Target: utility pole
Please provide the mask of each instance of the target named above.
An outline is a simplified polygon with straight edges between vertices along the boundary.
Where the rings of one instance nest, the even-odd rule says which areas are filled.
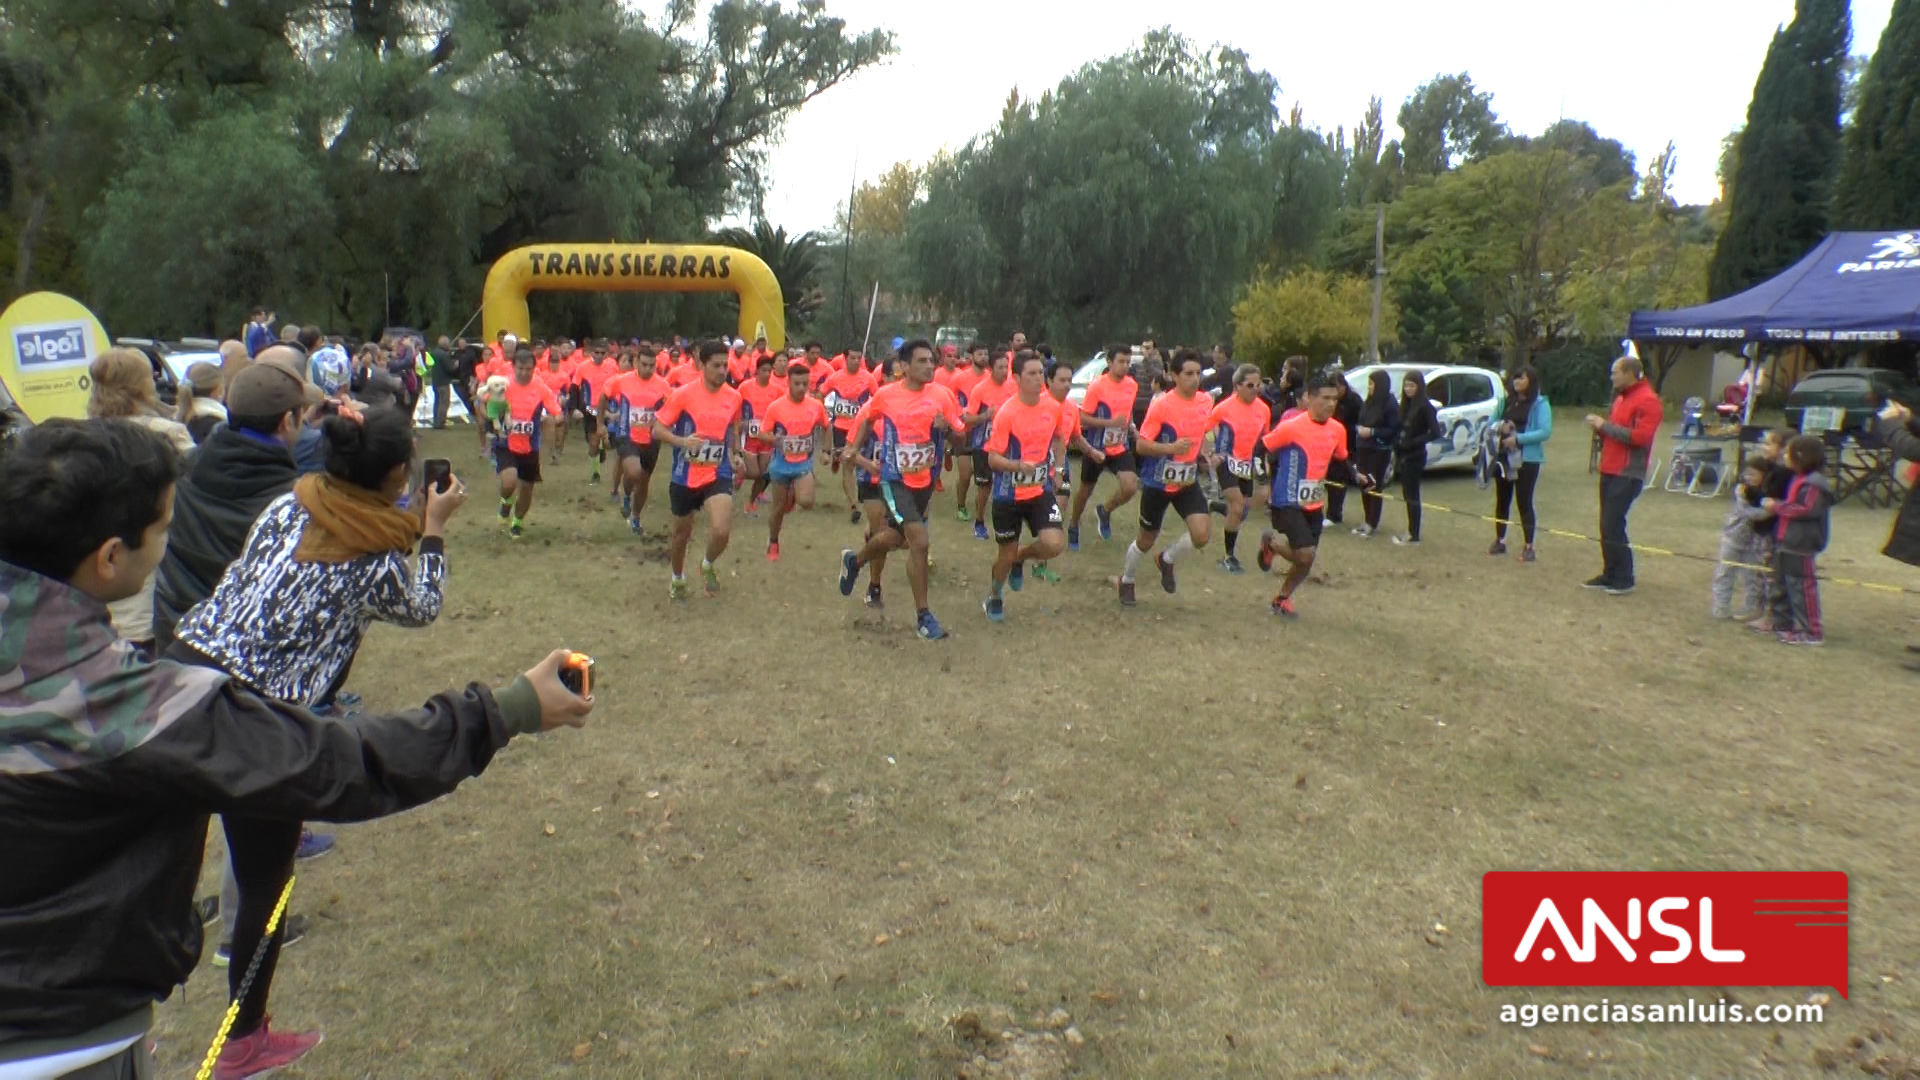
[[[1380,344],[1380,329],[1383,281],[1385,276],[1384,257],[1384,222],[1385,210],[1383,202],[1377,208],[1376,231],[1376,242],[1369,351],[1371,363],[1377,363],[1381,361]]]

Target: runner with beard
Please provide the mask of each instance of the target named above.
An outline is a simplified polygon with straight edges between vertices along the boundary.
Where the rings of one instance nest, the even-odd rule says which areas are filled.
[[[1197,392],[1204,364],[1197,350],[1181,349],[1173,357],[1174,388],[1151,404],[1141,426],[1134,449],[1143,461],[1139,532],[1126,551],[1124,568],[1118,580],[1119,600],[1125,606],[1135,605],[1135,570],[1157,540],[1167,510],[1172,507],[1185,522],[1187,531],[1154,560],[1165,593],[1176,592],[1175,562],[1186,553],[1205,546],[1210,537],[1211,512],[1199,483],[1200,446],[1211,423],[1212,398]]]
[[[1016,393],[997,411],[985,448],[988,466],[993,470],[991,483],[993,528],[998,550],[991,574],[991,589],[982,606],[990,622],[1004,621],[1004,590],[1021,591],[1026,561],[1042,562],[1060,553],[1065,542],[1060,505],[1053,492],[1055,476],[1065,460],[1067,443],[1074,428],[1067,409],[1046,391],[1043,358],[1032,350],[1021,350],[1014,358]],[[1019,543],[1023,526],[1034,538],[1025,548]]]
[[[1361,487],[1371,487],[1371,478],[1353,469],[1348,461],[1347,429],[1334,417],[1346,384],[1341,376],[1321,374],[1308,381],[1303,410],[1273,427],[1260,441],[1265,450],[1275,453],[1270,494],[1272,528],[1263,533],[1258,560],[1261,571],[1270,572],[1277,556],[1289,562],[1287,574],[1270,608],[1274,614],[1290,619],[1297,618],[1291,596],[1312,569],[1325,517],[1326,483],[1332,473],[1341,473],[1337,480]]]
[[[1079,550],[1081,517],[1103,473],[1112,473],[1118,478],[1118,491],[1096,507],[1099,534],[1103,540],[1111,540],[1111,515],[1133,498],[1140,485],[1140,469],[1129,438],[1138,386],[1129,372],[1132,347],[1118,344],[1107,347],[1107,370],[1090,383],[1080,406],[1080,422],[1087,441],[1100,448],[1098,453],[1084,458],[1079,488],[1074,494],[1068,519],[1067,535],[1069,550]]]
[[[644,350],[635,354],[633,369],[622,373],[606,383],[596,401],[615,441],[620,471],[614,488],[622,500],[622,511],[635,537],[642,535],[640,517],[649,495],[651,476],[657,466],[659,447],[653,432],[653,418],[665,404],[671,390],[666,380],[657,374],[655,354]]]
[[[968,442],[972,458],[971,481],[975,491],[973,513],[975,539],[988,539],[987,506],[994,474],[987,461],[986,443],[991,434],[992,421],[999,408],[1014,395],[1018,387],[1010,375],[1010,357],[995,357],[989,367],[987,376],[973,383],[963,410],[968,428]]]
[[[685,558],[696,514],[706,513],[709,536],[701,565],[705,594],[716,596],[720,586],[714,563],[729,545],[732,510],[732,446],[743,406],[739,392],[727,384],[727,346],[718,340],[699,345],[701,380],[674,390],[653,420],[654,438],[675,448],[673,470],[669,490],[670,510],[674,518],[668,552],[671,570],[670,599],[685,600],[690,590],[685,574]]]
[[[956,399],[945,389],[932,385],[933,351],[929,342],[919,339],[902,346],[909,363],[903,379],[880,390],[859,413],[849,440],[850,449],[866,449],[872,456],[858,463],[879,474],[878,493],[886,511],[885,522],[860,551],[843,550],[840,593],[851,596],[861,568],[885,553],[904,546],[909,549],[908,573],[916,605],[916,633],[925,640],[939,640],[947,633],[929,609],[927,560],[929,541],[927,514],[931,502],[933,470],[938,466],[937,440],[942,430],[959,430],[964,423]],[[869,433],[876,439],[867,450]],[[853,453],[842,452],[851,461]]]

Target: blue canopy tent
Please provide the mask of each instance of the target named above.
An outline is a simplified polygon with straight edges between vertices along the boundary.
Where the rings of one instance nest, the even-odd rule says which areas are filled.
[[[1671,311],[1637,312],[1631,317],[1628,336],[1637,342],[1680,345],[1731,342],[1807,344],[1920,341],[1920,230],[1890,234],[1882,232],[1831,233],[1799,262],[1773,278],[1739,294],[1712,303]]]

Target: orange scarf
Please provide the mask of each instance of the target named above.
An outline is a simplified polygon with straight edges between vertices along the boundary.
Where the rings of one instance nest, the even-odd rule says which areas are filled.
[[[294,486],[295,497],[311,517],[294,554],[297,563],[344,563],[363,556],[397,550],[410,551],[424,533],[424,515],[400,509],[379,494],[319,472],[301,477]]]

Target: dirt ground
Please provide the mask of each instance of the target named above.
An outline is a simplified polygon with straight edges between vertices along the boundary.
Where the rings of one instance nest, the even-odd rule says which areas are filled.
[[[1056,561],[1066,581],[1009,595],[1007,623],[991,627],[979,611],[991,553],[937,501],[933,606],[953,634],[942,644],[916,640],[903,565],[890,571],[884,617],[837,595],[837,551],[858,539],[831,486],[823,508],[791,519],[781,563],[764,562],[764,519],[739,516],[719,599],[668,602],[663,475],[637,541],[587,476],[578,434],[542,489],[522,541],[504,537],[468,430],[427,436],[477,491],[448,538],[452,570],[444,616],[425,631],[374,629],[350,683],[374,709],[404,707],[467,679],[499,684],[560,644],[598,657],[598,706],[587,729],[518,740],[450,798],[392,820],[338,827],[338,852],[300,868],[292,908],[314,919],[308,939],[284,955],[273,999],[277,1027],[324,1029],[327,1041],[288,1076],[784,1076],[1814,1075],[1827,1066],[1909,1067],[1920,1000],[1920,827],[1913,787],[1917,677],[1900,669],[1902,642],[1920,640],[1920,597],[1828,587],[1826,649],[1790,649],[1707,616],[1709,563],[1643,556],[1635,595],[1614,598],[1576,587],[1599,568],[1591,543],[1544,536],[1536,565],[1486,555],[1490,525],[1432,510],[1418,550],[1329,530],[1320,580],[1302,589],[1293,625],[1267,614],[1274,583],[1254,573],[1226,575],[1218,541],[1183,564],[1176,596],[1143,577],[1138,608],[1122,611],[1107,584],[1135,527],[1130,510],[1116,516],[1116,537]],[[1501,1004],[1597,1000],[1799,1002],[1824,989],[1534,990],[1487,988],[1479,974],[1479,879],[1491,869],[1823,869],[1851,875],[1851,1002],[1832,995],[1821,1025],[1502,1025]],[[226,974],[206,963],[159,1013],[165,1075],[187,1075],[219,1023]],[[1894,515],[1849,505],[1837,512],[1826,572],[1920,589],[1920,573],[1877,555]],[[1540,487],[1545,525],[1595,532],[1585,432],[1566,414]],[[1711,556],[1724,504],[1650,490],[1632,515],[1636,542]],[[1479,514],[1493,502],[1465,476],[1431,482],[1428,502]]]

